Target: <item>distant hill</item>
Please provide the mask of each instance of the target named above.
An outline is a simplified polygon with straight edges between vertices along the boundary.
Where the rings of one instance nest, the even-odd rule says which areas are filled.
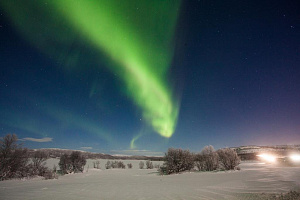
[[[41,151],[45,152],[48,156],[50,158],[58,158],[62,155],[66,153],[66,154],[70,154],[74,151],[79,151],[88,159],[98,159],[121,160],[146,160],[159,161],[163,161],[163,157],[149,156],[132,156],[118,155],[114,155],[99,153],[95,153],[79,150],[61,149],[55,148],[48,148],[44,149],[29,149],[29,153],[30,157],[32,157],[35,151]],[[248,146],[232,147],[231,149],[235,150],[242,160],[257,160],[257,155],[261,153],[270,153],[275,154],[279,156],[284,156],[288,154],[290,152],[300,152],[300,145],[284,145],[266,146],[262,146],[250,145]]]
[[[300,145],[284,145],[264,146],[259,146],[251,145],[249,146],[245,146],[235,147],[231,148],[234,149],[241,158],[243,160],[257,160],[257,155],[263,153],[270,153],[275,154],[279,156],[286,156],[288,153],[293,152],[300,152]]]
[[[163,157],[147,156],[130,156],[114,155],[99,153],[85,152],[87,151],[77,150],[64,149],[54,148],[46,148],[44,149],[29,149],[29,156],[32,157],[33,157],[34,152],[39,151],[45,152],[47,156],[48,155],[49,158],[59,158],[61,155],[66,154],[70,154],[74,151],[79,151],[88,159],[101,159],[120,160],[143,160],[162,161],[163,159]]]

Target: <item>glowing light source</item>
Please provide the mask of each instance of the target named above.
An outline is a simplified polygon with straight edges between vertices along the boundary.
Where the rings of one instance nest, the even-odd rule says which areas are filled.
[[[295,162],[300,162],[300,155],[298,154],[294,154],[290,156],[291,160]]]
[[[271,162],[272,163],[276,162],[276,157],[272,155],[268,154],[261,154],[256,156],[260,157],[262,160],[263,160],[267,162]]]

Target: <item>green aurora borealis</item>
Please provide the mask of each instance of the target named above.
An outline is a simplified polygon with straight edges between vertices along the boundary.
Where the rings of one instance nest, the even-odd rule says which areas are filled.
[[[124,84],[126,94],[142,113],[143,119],[152,127],[154,131],[167,138],[171,137],[174,132],[176,127],[179,108],[179,104],[169,83],[168,70],[170,66],[174,50],[173,38],[180,5],[180,1],[142,1],[138,0],[126,1],[113,1],[109,0],[93,1],[54,0],[52,1],[5,1],[1,3],[15,25],[27,40],[43,52],[51,55],[56,59],[62,59],[65,47],[59,48],[58,43],[61,46],[70,46],[71,44],[69,33],[78,34],[83,41],[92,48],[97,49],[100,55],[105,55],[106,59],[114,64],[107,65],[110,71],[118,75]],[[36,36],[39,31],[44,33],[48,31],[48,38],[37,38]],[[140,136],[136,136],[131,143],[132,148],[134,145],[134,140]],[[33,17],[37,21],[32,21]],[[46,30],[42,27],[48,27]]]
[[[83,150],[112,154],[141,155],[163,155],[169,147],[187,149],[193,152],[199,152],[205,145],[213,145],[215,149],[245,145],[263,145],[300,144],[300,75],[299,38],[300,32],[299,1],[220,1],[141,0],[0,0],[0,137],[14,133],[23,141],[26,148],[55,148]],[[23,138],[34,138],[29,141]]]

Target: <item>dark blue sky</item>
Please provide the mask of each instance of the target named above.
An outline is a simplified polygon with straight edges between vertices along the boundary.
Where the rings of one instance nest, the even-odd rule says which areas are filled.
[[[115,154],[132,154],[136,153],[158,155],[169,147],[187,148],[193,151],[199,151],[206,145],[212,145],[216,148],[230,146],[251,145],[300,144],[300,3],[296,1],[229,1],[186,1],[181,4],[174,41],[175,49],[170,69],[170,82],[174,85],[175,93],[180,100],[180,108],[176,130],[172,137],[168,139],[162,137],[143,122],[141,112],[122,91],[123,85],[116,75],[107,70],[104,66],[112,64],[97,53],[92,47],[76,39],[66,51],[62,45],[59,56],[54,57],[42,51],[42,45],[34,45],[24,37],[11,21],[4,10],[0,6],[0,77],[0,136],[15,132],[19,138],[23,140],[24,146],[31,148],[68,148]],[[141,135],[135,142],[136,149],[129,151],[131,139],[137,135]],[[34,34],[52,34],[36,30]]]

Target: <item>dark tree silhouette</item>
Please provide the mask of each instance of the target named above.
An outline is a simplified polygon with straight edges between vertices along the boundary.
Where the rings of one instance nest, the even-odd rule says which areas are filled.
[[[12,178],[20,178],[25,177],[30,175],[30,173],[27,164],[29,159],[28,156],[28,150],[17,144],[17,136],[14,134],[9,134],[0,139],[0,180],[4,180]]]

